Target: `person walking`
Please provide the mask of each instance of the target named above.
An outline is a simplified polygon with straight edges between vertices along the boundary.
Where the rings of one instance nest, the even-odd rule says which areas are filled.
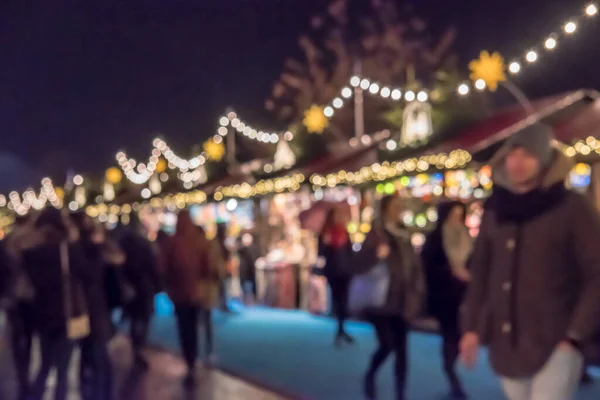
[[[87,259],[87,266],[94,278],[93,284],[86,293],[87,302],[90,313],[90,335],[81,341],[80,378],[80,389],[83,399],[96,400],[109,400],[113,398],[113,376],[112,362],[108,350],[108,344],[115,332],[112,324],[109,303],[105,284],[107,275],[111,269],[121,268],[126,258],[117,245],[107,239],[103,227],[95,224],[85,213],[71,213],[71,219],[80,232],[80,243]]]
[[[600,249],[596,242],[600,234],[600,220],[597,211],[583,197],[566,189],[564,183],[572,166],[571,161],[552,145],[552,130],[547,126],[535,124],[512,136],[492,159],[494,192],[486,204],[479,236],[476,241],[471,261],[472,277],[465,304],[464,333],[460,344],[462,357],[467,365],[475,364],[479,345],[487,342],[491,366],[500,377],[505,394],[509,400],[568,400],[574,398],[581,377],[584,360],[580,349],[600,331]]]
[[[198,320],[200,315],[205,331],[207,350],[209,361],[214,358],[212,321],[211,309],[219,303],[219,283],[221,279],[220,257],[219,250],[211,244],[201,230],[194,225],[188,211],[181,211],[178,217],[176,232],[169,244],[169,248],[163,253],[162,265],[167,292],[174,304],[181,346],[188,369],[188,373],[185,379],[185,385],[190,386],[195,383],[196,361],[198,354]]]
[[[48,208],[41,212],[36,222],[37,238],[23,253],[23,265],[34,288],[33,315],[36,331],[40,334],[41,356],[41,366],[26,398],[30,400],[41,400],[46,390],[46,381],[52,367],[56,369],[56,382],[53,399],[58,400],[65,400],[67,395],[67,374],[72,352],[76,342],[89,334],[89,320],[86,296],[93,284],[94,278],[90,273],[91,269],[87,266],[85,254],[79,244],[77,231],[71,228],[58,209]]]
[[[319,256],[323,257],[325,261],[323,272],[329,284],[331,290],[332,308],[337,320],[337,330],[335,338],[335,345],[339,346],[343,343],[354,343],[354,339],[349,335],[345,329],[345,322],[348,317],[348,297],[351,277],[350,266],[352,251],[352,244],[347,229],[347,224],[341,211],[336,206],[328,211],[325,222],[318,239],[319,251]]]
[[[473,248],[472,239],[465,224],[466,208],[462,202],[445,202],[438,206],[438,222],[436,228],[428,234],[422,250],[421,255],[426,274],[428,286],[428,311],[439,323],[442,340],[442,346],[443,368],[451,387],[450,398],[457,399],[465,399],[466,395],[455,369],[459,354],[459,343],[461,335],[459,313],[470,278],[470,273],[466,266]]]
[[[401,222],[402,200],[394,196],[387,196],[381,199],[380,218],[374,222],[361,251],[354,260],[358,268],[369,270],[384,262],[389,278],[388,291],[383,305],[366,311],[367,318],[373,325],[377,336],[378,346],[372,357],[364,379],[364,392],[367,399],[372,400],[377,399],[375,379],[377,372],[391,353],[395,353],[394,377],[396,389],[395,400],[404,400],[407,374],[407,339],[410,322],[422,315],[425,307],[426,297],[426,283],[422,265],[411,244],[410,235]]]
[[[250,232],[246,232],[241,235],[238,249],[240,282],[242,290],[244,303],[247,305],[253,304],[257,299],[256,274],[256,262],[260,256],[260,250],[255,241],[254,235]]]
[[[24,400],[29,383],[29,376],[34,323],[33,318],[33,308],[34,290],[26,272],[23,268],[22,261],[23,250],[29,246],[30,241],[35,241],[35,220],[30,214],[28,216],[20,216],[16,218],[14,228],[3,241],[3,245],[5,252],[5,264],[9,278],[5,280],[11,303],[7,311],[8,320],[11,331],[11,340],[12,352],[18,383],[18,400]]]
[[[227,245],[227,230],[228,228],[226,223],[221,222],[216,225],[216,235],[215,240],[220,252],[220,259],[223,261],[226,271],[220,282],[220,286],[219,290],[220,294],[220,306],[222,312],[229,313],[233,313],[228,303],[228,288],[230,285],[233,273],[232,268],[232,255],[230,250]]]
[[[146,344],[149,328],[150,320],[154,310],[154,296],[160,289],[157,267],[157,259],[153,245],[145,236],[143,227],[137,217],[131,215],[129,225],[123,229],[118,240],[118,244],[125,254],[125,259],[122,276],[133,292],[133,299],[126,304],[124,308],[125,315],[130,319],[131,324],[130,333],[136,367],[142,370],[148,369],[148,364],[143,354],[143,350]]]

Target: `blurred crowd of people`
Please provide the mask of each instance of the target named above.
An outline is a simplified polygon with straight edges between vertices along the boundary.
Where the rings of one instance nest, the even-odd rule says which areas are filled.
[[[401,198],[391,196],[382,198],[379,219],[375,220],[361,250],[354,253],[345,225],[344,214],[338,209],[332,209],[319,238],[320,255],[325,258],[324,271],[331,287],[333,306],[338,320],[335,344],[353,343],[353,339],[343,327],[355,295],[371,298],[360,314],[373,324],[378,342],[364,377],[363,386],[366,400],[377,399],[376,374],[390,354],[395,354],[396,399],[404,400],[407,371],[407,332],[413,323],[424,317],[433,317],[438,321],[442,340],[442,366],[450,385],[450,399],[465,399],[467,395],[456,372],[456,364],[460,356],[467,366],[474,366],[480,345],[485,344],[489,347],[491,365],[501,382],[508,400],[572,400],[580,382],[590,382],[585,370],[586,346],[599,342],[600,326],[600,250],[596,243],[600,233],[600,217],[589,201],[565,188],[565,179],[572,166],[570,160],[553,146],[551,128],[538,124],[525,129],[509,139],[492,160],[495,187],[493,195],[487,200],[479,236],[473,241],[465,225],[466,211],[464,204],[455,201],[439,205],[437,227],[429,233],[419,255],[410,242],[410,233],[402,222],[403,203]],[[383,280],[385,285],[354,284],[369,280]]]
[[[368,299],[360,315],[372,324],[378,341],[362,381],[365,398],[377,400],[376,374],[390,355],[395,355],[394,374],[397,400],[405,399],[408,364],[408,333],[414,322],[425,316],[436,318],[442,339],[441,364],[449,382],[451,399],[465,399],[467,395],[455,370],[459,357],[468,365],[474,365],[481,344],[488,345],[492,367],[499,377],[508,400],[573,400],[579,382],[589,380],[585,372],[585,346],[600,334],[600,250],[595,242],[600,235],[600,221],[597,211],[580,196],[565,189],[564,180],[571,167],[569,160],[551,146],[551,134],[545,126],[535,125],[512,137],[493,160],[495,192],[487,201],[479,236],[473,241],[465,225],[466,209],[461,201],[439,204],[437,228],[430,232],[419,254],[411,245],[411,233],[402,223],[403,200],[392,195],[382,199],[379,214],[359,252],[351,244],[344,213],[333,207],[319,236],[319,251],[332,296],[332,307],[337,319],[336,347],[355,342],[345,328],[356,283],[370,274],[385,283],[372,293],[358,293]],[[179,213],[174,236],[160,231],[155,242],[150,242],[137,219],[109,233],[83,213],[69,214],[49,207],[36,216],[21,217],[0,247],[0,306],[8,311],[14,359],[19,385],[19,400],[42,400],[51,368],[57,371],[54,400],[67,399],[67,373],[74,348],[81,348],[80,389],[84,399],[105,400],[113,398],[112,367],[107,345],[116,331],[112,318],[114,310],[121,309],[128,325],[137,370],[149,368],[144,355],[155,295],[164,290],[173,302],[183,356],[189,369],[184,384],[193,386],[199,350],[199,327],[203,327],[206,349],[202,358],[209,364],[215,362],[212,310],[218,308],[228,313],[227,288],[233,274],[232,255],[226,243],[226,226],[219,223],[215,239],[211,241],[185,210]],[[260,254],[250,233],[243,233],[238,244],[239,274],[245,302],[252,303],[256,296],[255,263]],[[38,336],[41,347],[41,365],[34,380],[29,381],[32,338]]]
[[[8,315],[12,352],[17,379],[19,400],[41,400],[45,394],[48,375],[52,369],[56,370],[55,400],[65,400],[68,393],[67,375],[74,349],[81,349],[79,387],[83,399],[105,400],[114,398],[112,361],[108,351],[109,343],[119,329],[128,327],[134,356],[134,370],[142,372],[149,368],[144,353],[154,306],[154,296],[165,290],[174,303],[182,350],[189,371],[184,383],[193,386],[198,348],[198,327],[203,326],[206,340],[206,362],[215,360],[210,309],[217,306],[228,312],[226,286],[230,274],[230,255],[225,244],[225,226],[219,225],[216,240],[209,240],[202,228],[193,224],[188,213],[184,211],[179,214],[175,235],[171,236],[161,231],[154,242],[149,241],[141,223],[135,218],[109,232],[83,213],[68,214],[53,208],[46,208],[38,214],[17,218],[14,228],[0,244],[0,306]],[[255,289],[253,266],[256,252],[251,248],[252,237],[248,234],[242,237],[246,247],[240,250],[240,268],[250,301]],[[39,338],[41,363],[34,379],[30,381],[33,337]],[[121,311],[120,320],[113,321],[116,309]]]

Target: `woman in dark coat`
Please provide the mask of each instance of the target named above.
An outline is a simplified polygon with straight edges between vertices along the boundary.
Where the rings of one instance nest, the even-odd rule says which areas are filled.
[[[365,397],[370,400],[376,399],[376,387],[375,380],[377,372],[391,353],[396,353],[394,375],[396,387],[396,400],[404,400],[407,371],[407,336],[410,322],[423,314],[426,297],[426,287],[424,273],[420,260],[413,250],[410,239],[410,234],[401,223],[402,201],[399,197],[388,196],[381,200],[381,218],[374,221],[372,230],[368,235],[361,251],[356,258],[357,266],[367,271],[382,263],[386,265],[389,276],[389,288],[383,305],[366,311],[367,319],[373,324],[378,340],[378,347],[374,353],[364,380]]]
[[[232,271],[230,270],[231,252],[228,248],[226,243],[227,239],[227,231],[228,227],[226,223],[219,222],[221,223],[217,223],[215,240],[220,251],[221,259],[227,270],[224,277],[222,279],[220,285],[220,306],[222,312],[229,313],[233,313],[228,304],[228,296],[227,289],[231,279]]]
[[[472,240],[465,225],[466,209],[465,204],[458,202],[449,202],[438,205],[438,223],[434,231],[429,234],[422,250],[422,258],[427,276],[430,314],[439,321],[442,338],[442,344],[443,366],[451,387],[451,396],[455,399],[464,399],[466,396],[455,370],[455,366],[459,353],[460,330],[459,321],[459,310],[465,294],[470,275],[466,265],[472,249]]]
[[[67,395],[67,374],[72,352],[75,345],[73,332],[69,335],[67,325],[71,319],[89,315],[87,300],[85,293],[89,293],[95,278],[87,264],[87,259],[79,243],[76,231],[70,228],[59,210],[48,208],[41,213],[36,222],[37,239],[23,254],[23,265],[35,292],[33,311],[35,327],[40,336],[42,362],[36,378],[32,385],[28,399],[41,400],[46,389],[46,380],[51,369],[55,367],[57,374],[54,399],[65,400]],[[85,336],[86,329],[80,329],[80,336]],[[62,263],[63,257],[68,263]],[[68,274],[64,271],[68,265]]]
[[[110,271],[120,268],[125,261],[125,257],[116,244],[108,240],[102,227],[94,225],[93,221],[83,213],[71,214],[72,220],[80,233],[80,242],[87,258],[87,265],[94,277],[94,282],[87,293],[90,314],[91,330],[90,335],[81,341],[80,383],[83,399],[108,400],[113,397],[112,372],[111,360],[108,350],[108,344],[114,333],[105,283]]]
[[[239,241],[239,247],[238,251],[239,261],[239,276],[245,303],[250,304],[256,301],[257,294],[256,281],[256,262],[260,256],[260,250],[255,242],[254,236],[250,232],[246,232],[241,237]]]
[[[337,319],[337,332],[335,338],[335,344],[338,346],[344,342],[353,344],[354,340],[346,331],[344,325],[345,321],[348,317],[348,296],[351,277],[349,262],[352,250],[346,223],[343,215],[338,208],[332,208],[328,213],[322,230],[319,236],[318,242],[319,246],[319,255],[325,259],[324,274],[329,284],[331,291],[332,303],[332,307]]]

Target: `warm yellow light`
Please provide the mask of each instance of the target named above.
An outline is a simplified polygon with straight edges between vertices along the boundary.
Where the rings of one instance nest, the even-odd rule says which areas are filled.
[[[304,118],[303,122],[309,133],[322,133],[328,126],[329,122],[322,108],[316,105],[312,105],[304,114]]]
[[[209,139],[204,143],[203,148],[207,155],[210,160],[216,161],[220,161],[223,157],[225,153],[225,149],[223,143],[218,143],[213,140],[215,139]]]
[[[534,51],[532,50],[527,53],[526,58],[528,62],[532,63],[536,61],[537,61],[538,57],[537,53]]]
[[[591,4],[587,6],[586,10],[586,14],[589,16],[593,16],[597,14],[598,13],[598,9],[596,5],[595,4]]]
[[[111,167],[106,170],[105,176],[105,180],[109,183],[113,184],[117,184],[121,182],[123,175],[120,169],[119,169],[115,167]]]
[[[480,79],[475,82],[475,87],[479,90],[484,90],[486,87],[486,82],[482,79]]]
[[[499,83],[506,81],[504,58],[498,52],[491,54],[486,51],[482,51],[479,58],[470,62],[469,67],[471,71],[471,79],[477,83],[479,81],[483,81],[485,84],[484,88],[488,87],[490,91],[496,91]]]

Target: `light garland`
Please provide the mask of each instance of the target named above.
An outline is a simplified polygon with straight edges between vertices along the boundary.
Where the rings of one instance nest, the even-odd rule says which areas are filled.
[[[140,202],[135,202],[131,204],[125,204],[121,206],[113,204],[100,203],[100,204],[88,206],[85,213],[92,218],[97,218],[102,222],[115,221],[115,217],[122,215],[129,214],[134,211],[138,211],[144,207],[149,207],[158,208],[165,207],[171,211],[179,209],[183,209],[188,206],[205,203],[207,199],[206,193],[198,190],[193,192],[183,193],[179,193],[175,195],[168,195],[163,198],[157,197]],[[147,191],[145,194],[148,195]]]
[[[276,144],[281,138],[287,141],[291,141],[294,136],[292,132],[287,131],[276,133],[270,133],[256,129],[240,119],[235,112],[229,112],[226,116],[222,116],[219,121],[220,127],[216,133],[224,138],[229,132],[228,126],[229,127],[249,138],[260,142]]]
[[[397,102],[402,101],[411,102],[415,101],[426,102],[429,98],[429,94],[425,89],[417,92],[410,90],[405,90],[401,88],[395,88],[382,85],[377,82],[373,82],[365,77],[353,76],[350,80],[348,86],[344,87],[339,93],[323,110],[324,114],[327,118],[332,118],[338,110],[344,107],[345,101],[353,97],[355,88],[361,88],[364,92],[374,96],[378,96],[384,99],[389,99]]]
[[[471,155],[465,150],[456,150],[448,154],[442,153],[435,155],[428,155],[417,158],[412,158],[402,161],[377,163],[362,168],[358,171],[354,172],[347,172],[343,170],[325,176],[318,174],[313,174],[310,179],[313,186],[318,187],[334,187],[340,185],[354,186],[373,181],[383,181],[403,175],[407,173],[420,172],[424,172],[433,166],[439,169],[453,169],[465,167],[472,159]]]
[[[253,185],[246,183],[224,187],[217,188],[214,195],[214,200],[219,201],[223,200],[225,198],[232,198],[236,197],[246,199],[259,195],[265,195],[273,193],[293,192],[299,190],[302,184],[305,180],[304,174],[298,173],[291,175],[272,179],[262,180]]]
[[[540,49],[550,52],[554,51],[562,38],[573,35],[577,30],[579,21],[583,18],[590,18],[598,15],[599,9],[595,3],[590,3],[585,8],[581,16],[568,20],[563,26],[560,32],[551,33],[543,42],[543,44],[536,47],[531,47],[527,50],[522,58],[514,58],[509,64],[507,68],[508,72],[514,76],[518,75],[526,64],[535,64],[540,58]],[[462,96],[466,95],[470,92],[471,84],[467,82],[460,84],[457,89],[458,94]],[[481,91],[485,90],[487,86],[484,80],[480,79],[475,81],[474,85],[475,89]]]
[[[26,215],[32,208],[35,210],[40,210],[44,208],[49,201],[54,208],[60,208],[61,204],[61,200],[57,194],[52,182],[49,178],[44,178],[41,182],[42,186],[38,196],[33,189],[28,189],[20,196],[18,192],[14,191],[9,194],[8,199],[4,196],[0,196],[0,207],[6,206],[10,210],[14,211],[19,215]]]

